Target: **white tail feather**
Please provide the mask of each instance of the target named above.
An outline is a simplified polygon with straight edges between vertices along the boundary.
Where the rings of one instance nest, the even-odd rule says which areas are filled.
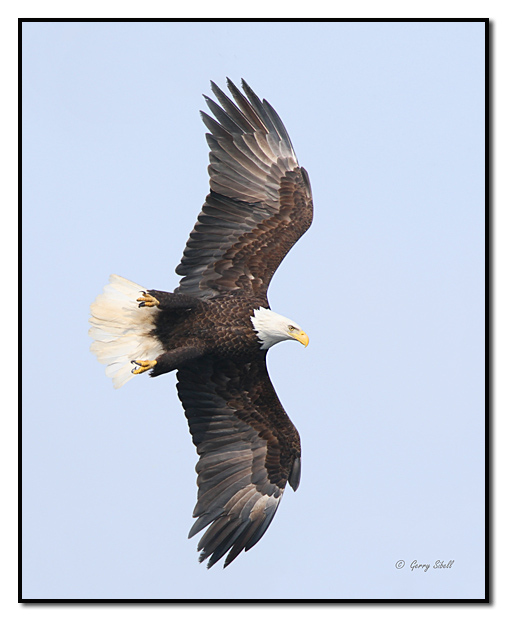
[[[158,307],[139,307],[137,299],[145,289],[135,283],[117,275],[110,275],[109,284],[104,287],[104,292],[98,296],[90,308],[92,316],[89,321],[92,325],[88,333],[94,340],[90,348],[100,362],[106,364],[106,375],[112,378],[115,389],[119,388],[133,377],[131,359],[153,360],[163,353],[162,344],[151,333]]]

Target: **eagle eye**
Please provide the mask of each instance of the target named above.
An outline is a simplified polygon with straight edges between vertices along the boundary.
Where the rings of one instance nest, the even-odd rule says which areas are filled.
[[[296,329],[297,328],[292,325],[289,325],[288,327],[289,331],[295,331]]]

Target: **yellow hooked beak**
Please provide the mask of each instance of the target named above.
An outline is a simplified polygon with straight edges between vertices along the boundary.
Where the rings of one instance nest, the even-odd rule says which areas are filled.
[[[300,330],[301,331],[294,332],[292,333],[292,337],[298,341],[306,347],[308,346],[309,342],[309,338],[307,334],[304,331]]]

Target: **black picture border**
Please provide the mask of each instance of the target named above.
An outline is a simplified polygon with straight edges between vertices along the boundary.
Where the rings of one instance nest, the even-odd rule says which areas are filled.
[[[493,355],[490,339],[491,335],[490,326],[493,322],[492,292],[490,286],[492,275],[493,239],[492,230],[493,224],[490,203],[490,185],[492,181],[491,156],[492,142],[490,133],[492,113],[490,48],[492,43],[492,24],[489,18],[282,18],[129,18],[18,18],[18,92],[19,110],[18,133],[19,148],[18,153],[19,172],[18,181],[18,216],[20,248],[21,249],[22,167],[22,53],[23,23],[36,22],[245,22],[464,22],[483,22],[485,29],[485,217],[486,278],[485,301],[486,318],[485,331],[486,352],[485,376],[486,380],[485,411],[485,470],[486,474],[485,511],[485,597],[481,599],[355,599],[140,599],[93,599],[23,598],[22,593],[22,422],[20,405],[18,420],[18,603],[25,604],[214,604],[297,604],[479,604],[491,604],[491,541],[492,521],[490,488],[492,481],[491,477],[492,447],[490,440],[492,429],[490,411],[493,386],[491,371]],[[19,395],[21,395],[22,362],[20,356],[19,365]],[[20,262],[19,279],[19,297],[21,293],[22,275]],[[21,351],[22,333],[19,334],[19,350]]]

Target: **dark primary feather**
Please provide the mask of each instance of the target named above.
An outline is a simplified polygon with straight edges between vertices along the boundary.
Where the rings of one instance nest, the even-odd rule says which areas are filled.
[[[261,101],[243,80],[242,84],[246,97],[229,79],[227,83],[232,96],[232,100],[212,82],[212,90],[219,104],[207,97],[206,101],[215,119],[203,112],[202,117],[209,131],[207,138],[210,149],[210,192],[191,234],[176,272],[183,277],[176,292],[207,298],[231,291],[241,291],[259,298],[265,297],[272,276],[289,250],[311,225],[313,210],[310,185],[306,171],[299,167],[288,133],[278,115],[267,101]]]
[[[299,480],[301,450],[298,433],[283,409],[271,384],[265,364],[265,353],[260,352],[252,361],[243,363],[212,357],[207,357],[178,371],[178,393],[184,407],[193,441],[200,457],[197,466],[198,500],[193,514],[197,519],[189,534],[189,538],[208,526],[198,545],[201,562],[209,557],[208,568],[229,552],[224,568],[243,550],[248,550],[260,540],[274,516],[287,482],[296,490]]]

